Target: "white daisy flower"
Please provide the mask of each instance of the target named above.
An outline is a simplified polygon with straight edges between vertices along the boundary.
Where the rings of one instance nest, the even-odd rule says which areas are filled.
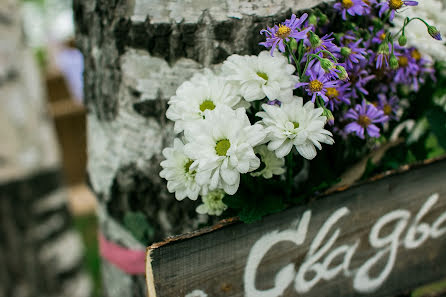
[[[251,125],[244,109],[233,110],[226,106],[222,105],[212,110],[205,110],[205,119],[198,124],[192,124],[185,128],[185,135],[189,143],[185,144],[185,154],[190,158],[196,161],[191,165],[197,168],[196,181],[202,185],[209,185],[209,190],[214,190],[218,188],[222,189],[228,194],[232,195],[238,190],[240,179],[240,173],[245,173],[253,171],[259,167],[260,161],[256,156],[254,152],[253,147],[259,144],[265,137],[265,132],[262,126],[258,124]]]
[[[241,94],[245,100],[250,101],[259,100],[268,97],[269,101],[277,99],[283,102],[287,102],[291,100],[293,95],[293,90],[298,80],[297,76],[292,75],[295,70],[294,66],[288,64],[287,59],[281,55],[271,56],[269,52],[265,51],[256,56],[246,56],[232,55],[223,63],[222,70],[227,79],[239,85]]]
[[[202,197],[203,204],[199,205],[196,209],[196,212],[200,214],[204,214],[220,216],[228,207],[227,205],[223,203],[223,199],[225,195],[224,191],[220,190],[215,190]]]
[[[296,99],[289,103],[283,103],[280,107],[271,105],[263,104],[262,108],[266,111],[255,114],[262,118],[262,122],[268,133],[266,140],[269,141],[268,145],[268,149],[275,152],[276,156],[279,158],[283,157],[290,153],[293,145],[295,146],[300,155],[309,160],[313,159],[316,155],[316,151],[315,147],[322,149],[321,143],[332,144],[334,143],[331,132],[323,129],[326,121],[326,117],[322,116],[323,108],[314,108],[314,104],[310,101],[303,105],[303,99],[299,97],[293,97]]]
[[[256,177],[261,176],[267,179],[272,178],[273,175],[280,175],[286,172],[285,166],[285,162],[284,158],[278,158],[275,153],[269,150],[266,145],[261,145],[254,148],[256,154],[260,155],[261,163],[260,167],[256,171],[251,173],[251,175]]]
[[[405,17],[419,17],[425,20],[429,24],[436,27],[443,35],[446,31],[446,5],[442,1],[434,0],[424,0],[418,2],[418,5],[402,11],[395,17],[394,21],[395,26],[392,33],[395,33],[403,26]],[[414,46],[423,54],[429,56],[434,59],[442,61],[446,61],[446,47],[443,41],[436,40],[429,35],[425,25],[418,20],[414,20],[409,23],[405,30],[405,34],[407,38],[407,42],[408,46]]]
[[[204,74],[196,74],[189,80],[180,85],[176,92],[176,95],[171,97],[169,101],[169,107],[166,113],[167,118],[175,122],[175,132],[179,133],[184,130],[184,125],[189,122],[198,121],[203,119],[205,110],[213,110],[216,106],[223,105],[234,107],[239,103],[241,99],[233,85],[224,79],[216,75],[211,71],[207,69]]]
[[[186,196],[192,200],[196,200],[199,194],[203,194],[207,192],[205,187],[198,185],[196,181],[196,170],[191,166],[193,162],[191,159],[184,154],[184,144],[180,139],[175,138],[173,147],[165,148],[162,153],[166,159],[159,164],[164,169],[160,172],[160,176],[168,181],[167,186],[169,193],[175,193],[176,200],[183,200]]]

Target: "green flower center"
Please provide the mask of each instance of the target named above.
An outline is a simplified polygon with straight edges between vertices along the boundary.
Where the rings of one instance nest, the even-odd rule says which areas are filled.
[[[260,71],[256,73],[258,76],[267,81],[268,79],[268,75],[266,73],[262,72],[260,72]]]
[[[194,161],[190,159],[185,163],[184,168],[185,172],[188,173],[189,173],[190,167]]]
[[[208,109],[209,110],[213,110],[215,108],[215,104],[211,100],[207,99],[208,100],[203,101],[200,105],[199,107],[202,112],[203,112]]]
[[[299,123],[297,122],[292,122],[294,127],[294,129],[300,128],[299,127]]]
[[[230,141],[227,139],[223,139],[218,141],[217,142],[215,148],[217,155],[222,156],[226,156],[226,154],[231,145],[230,146]]]

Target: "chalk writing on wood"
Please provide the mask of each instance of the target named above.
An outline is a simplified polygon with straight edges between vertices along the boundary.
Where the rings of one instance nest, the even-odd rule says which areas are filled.
[[[149,296],[189,296],[188,292],[203,292],[202,296],[235,296],[258,297],[303,296],[391,296],[424,283],[446,277],[446,254],[446,161],[445,159],[393,175],[318,199],[303,207],[296,207],[275,215],[270,216],[255,224],[229,224],[193,235],[180,237],[149,247],[147,260]]]

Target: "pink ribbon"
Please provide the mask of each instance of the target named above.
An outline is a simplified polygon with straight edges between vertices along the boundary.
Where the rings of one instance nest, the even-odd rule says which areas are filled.
[[[145,274],[145,250],[134,250],[126,248],[109,241],[100,233],[98,234],[99,246],[99,251],[101,256],[108,261],[120,269],[128,274],[133,275],[141,275]]]

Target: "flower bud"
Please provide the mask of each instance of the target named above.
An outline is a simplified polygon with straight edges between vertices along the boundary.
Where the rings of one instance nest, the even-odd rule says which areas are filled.
[[[295,52],[297,50],[298,46],[298,45],[297,41],[293,38],[292,38],[289,43],[290,48],[292,52]]]
[[[349,78],[348,74],[346,70],[343,66],[339,65],[336,65],[336,69],[338,70],[338,74],[337,72],[338,77],[340,80],[345,81],[349,80]]]
[[[309,24],[316,25],[317,25],[317,22],[318,20],[316,16],[317,15],[311,14],[308,19]]]
[[[309,31],[310,37],[309,35],[309,40],[311,44],[312,49],[313,48],[316,48],[320,46],[322,43],[318,35],[311,31]]]
[[[439,30],[434,26],[428,26],[428,32],[430,36],[437,40],[442,40],[441,34]]]
[[[399,68],[399,64],[398,60],[394,54],[392,53],[390,57],[389,62],[391,69],[395,70]]]
[[[329,59],[325,58],[321,58],[320,61],[321,66],[324,71],[327,72],[334,68],[335,68],[335,66]]]
[[[400,46],[405,46],[407,43],[407,39],[405,35],[403,34],[399,37],[398,42]]]
[[[352,52],[350,48],[346,47],[342,47],[341,50],[341,55],[345,57],[348,57],[351,53]]]
[[[377,53],[379,54],[388,55],[390,54],[389,47],[388,43],[387,42],[383,42],[379,45]]]
[[[323,106],[323,111],[322,115],[326,117],[327,118],[327,122],[331,125],[335,124],[334,123],[334,117],[331,111],[328,109],[324,107]]]
[[[323,25],[327,23],[328,19],[328,18],[325,14],[321,13],[319,17],[319,22]]]

